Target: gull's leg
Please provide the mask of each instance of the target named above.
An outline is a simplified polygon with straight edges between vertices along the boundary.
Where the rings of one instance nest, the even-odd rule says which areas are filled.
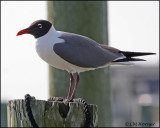
[[[71,93],[74,81],[74,78],[71,72],[70,75],[70,85],[68,94],[67,98],[68,100],[71,96]]]
[[[74,81],[74,77],[73,77],[72,73],[68,73],[70,74],[70,85],[68,94],[67,99],[67,100],[71,98],[71,93]],[[60,97],[52,97],[47,100],[49,101],[62,101],[66,100],[66,98]]]
[[[76,90],[79,82],[80,78],[78,73],[76,73],[77,79],[76,80],[76,84],[74,88],[73,92],[71,96],[68,100],[68,101],[72,101],[75,95]]]

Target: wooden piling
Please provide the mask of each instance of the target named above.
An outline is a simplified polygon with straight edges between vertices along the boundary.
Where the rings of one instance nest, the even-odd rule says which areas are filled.
[[[83,107],[84,107],[82,103],[74,102],[51,101],[38,100],[31,100],[30,104],[34,118],[39,127],[83,127],[85,123],[85,115]],[[8,102],[7,109],[8,127],[32,127],[27,114],[25,107],[25,101],[22,99],[19,99],[15,100],[11,100]],[[97,127],[98,121],[98,116],[97,114],[98,110],[97,105],[90,104],[89,107],[90,109],[92,122],[90,126],[93,127]]]

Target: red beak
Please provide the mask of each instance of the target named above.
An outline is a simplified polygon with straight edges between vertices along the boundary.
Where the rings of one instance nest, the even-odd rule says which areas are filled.
[[[16,36],[22,35],[23,34],[27,34],[31,33],[31,30],[28,30],[27,28],[25,29],[24,29],[18,32]]]

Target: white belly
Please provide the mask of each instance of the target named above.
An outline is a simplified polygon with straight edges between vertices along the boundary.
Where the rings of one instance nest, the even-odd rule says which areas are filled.
[[[54,43],[53,41],[61,43],[62,41],[63,43],[63,39],[57,38],[58,37],[53,37],[54,39],[47,40],[50,38],[47,39],[47,36],[46,38],[42,37],[43,38],[38,38],[37,42],[36,43],[36,50],[38,54],[40,57],[41,58],[50,65],[56,68],[68,71],[69,72],[73,72],[71,73],[77,72],[81,72],[89,70],[93,70],[95,68],[85,68],[74,65],[66,61],[56,54],[53,50]]]

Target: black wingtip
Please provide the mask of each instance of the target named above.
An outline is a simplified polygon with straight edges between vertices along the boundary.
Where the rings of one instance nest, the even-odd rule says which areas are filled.
[[[145,52],[132,52],[124,51],[120,51],[120,53],[121,53],[127,57],[132,57],[139,56],[152,55],[156,54],[157,53]]]
[[[123,58],[125,59],[121,59],[113,61],[114,62],[120,62],[133,61],[145,61],[147,60],[136,58]]]
[[[112,62],[120,62],[133,61],[145,61],[147,60],[136,58],[134,58],[135,56],[139,56],[152,55],[156,54],[157,53],[145,52],[132,52],[124,51],[120,51],[120,53],[121,53],[127,58],[119,59]],[[132,58],[132,57],[133,57],[133,58]]]

